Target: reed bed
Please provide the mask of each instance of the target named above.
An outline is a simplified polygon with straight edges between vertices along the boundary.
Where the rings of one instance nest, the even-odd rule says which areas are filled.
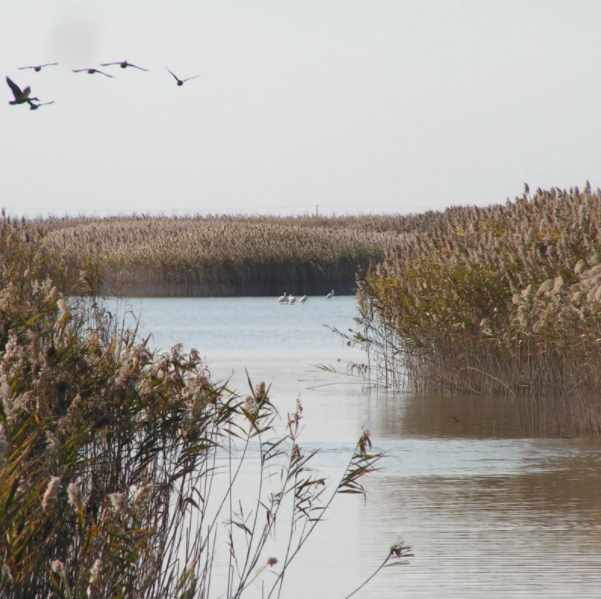
[[[339,493],[363,494],[362,478],[377,469],[382,454],[372,448],[368,430],[362,433],[342,479],[330,484],[311,467],[315,451],[304,452],[298,439],[303,407],[299,403],[281,425],[265,384],[249,385],[250,393],[244,397],[213,381],[196,352],[184,353],[179,345],[161,354],[151,352],[133,330],[125,330],[116,318],[89,298],[65,299],[50,276],[66,271],[43,246],[44,234],[36,241],[29,226],[5,219],[0,222],[0,567],[0,586],[2,598],[75,599],[242,597],[264,582],[265,597],[280,596],[287,570]],[[260,449],[257,496],[235,503],[236,482],[251,443]],[[381,567],[406,563],[409,548],[399,542],[384,552]],[[274,554],[272,542],[277,523],[287,542]],[[215,575],[219,546],[227,556],[224,576]],[[85,296],[87,280],[83,276],[77,285]],[[225,477],[226,484],[219,487],[217,477]]]
[[[601,260],[600,255],[601,191],[593,192],[588,183],[583,190],[539,189],[532,195],[526,185],[524,194],[513,202],[484,208],[453,208],[431,220],[431,226],[404,237],[383,263],[373,266],[358,290],[362,313],[356,340],[370,350],[370,371],[381,385],[420,392],[500,394],[536,398],[531,405],[546,429],[601,433]]]
[[[141,217],[135,218],[77,219],[37,223],[44,232],[46,249],[61,256],[65,264],[75,271],[78,264],[98,275],[99,293],[104,295],[133,296],[241,296],[280,295],[284,291],[308,295],[324,294],[335,288],[338,294],[354,293],[358,273],[365,272],[372,261],[382,261],[386,248],[391,247],[400,234],[402,217],[285,218],[240,216],[236,217],[158,218]]]

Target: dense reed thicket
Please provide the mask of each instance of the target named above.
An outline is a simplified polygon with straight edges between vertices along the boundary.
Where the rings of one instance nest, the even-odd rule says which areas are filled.
[[[368,431],[363,432],[342,479],[332,487],[310,467],[315,452],[304,453],[298,443],[301,405],[279,427],[276,413],[264,383],[254,387],[245,398],[214,382],[195,351],[185,355],[178,346],[163,354],[152,353],[134,331],[124,330],[110,313],[85,298],[66,301],[48,275],[64,271],[34,238],[30,228],[11,221],[0,222],[0,588],[3,599],[88,598],[200,598],[209,596],[242,597],[250,587],[264,581],[267,595],[278,596],[288,568],[338,493],[362,493],[361,478],[375,469],[381,454],[372,450]],[[251,443],[259,450],[257,497],[236,497],[236,482]],[[399,543],[385,553],[382,564],[403,563],[408,549]],[[272,545],[274,529],[284,516],[290,527],[281,546]],[[222,560],[221,576],[215,575],[217,560]],[[85,294],[85,280],[80,282],[80,293]],[[280,536],[288,527],[280,523]]]
[[[526,186],[524,195],[513,202],[485,208],[451,208],[418,234],[406,235],[381,265],[373,266],[359,288],[363,330],[356,338],[371,349],[372,368],[385,384],[426,392],[461,392],[544,397],[547,426],[579,431],[601,431],[601,191],[593,192],[587,182],[585,190],[539,190],[531,195]]]
[[[410,227],[410,220],[417,226],[423,217],[283,217],[222,217],[171,218],[149,217],[93,219],[67,219],[43,221],[36,223],[44,232],[46,250],[58,254],[70,270],[85,269],[98,277],[99,293],[106,295],[131,296],[242,296],[281,295],[284,291],[300,295],[324,294],[335,288],[338,295],[354,293],[357,274],[366,271],[371,261],[382,261],[385,253]]]

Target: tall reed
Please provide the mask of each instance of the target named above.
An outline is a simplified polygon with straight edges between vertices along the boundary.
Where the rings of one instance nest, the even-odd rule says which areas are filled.
[[[269,596],[279,596],[288,568],[339,493],[363,493],[362,478],[377,469],[382,454],[372,449],[368,431],[363,431],[340,482],[331,485],[311,467],[315,452],[304,452],[299,441],[300,402],[281,428],[266,385],[250,385],[251,393],[243,398],[223,384],[215,384],[195,350],[186,355],[178,345],[164,353],[152,353],[134,330],[125,330],[115,316],[89,298],[65,299],[48,274],[62,272],[21,223],[1,222],[0,227],[0,541],[0,586],[2,598],[191,598],[212,596],[241,597],[257,582],[264,582]],[[259,447],[258,493],[249,502],[233,503],[236,485],[251,443]],[[284,515],[292,522],[286,545],[279,549],[271,544],[276,525]],[[399,543],[384,553],[382,565],[405,563],[409,548]],[[227,576],[217,575],[220,548],[226,550]],[[273,487],[274,474],[279,472],[279,486]]]
[[[43,221],[35,224],[44,234],[44,245],[74,271],[79,264],[82,270],[93,271],[98,279],[100,294],[136,296],[175,296],[280,295],[284,291],[300,294],[324,294],[335,288],[340,295],[354,292],[357,273],[366,271],[371,261],[382,261],[385,250],[402,234],[401,217],[290,218],[226,216],[185,219],[150,217]]]
[[[371,349],[373,365],[384,383],[423,392],[461,392],[544,397],[549,422],[578,431],[601,431],[600,355],[601,323],[601,268],[599,227],[601,223],[601,191],[593,192],[588,183],[584,189],[526,191],[513,202],[484,208],[452,208],[431,222],[432,226],[417,234],[405,236],[383,263],[372,267],[358,289],[362,312],[361,331],[357,340]]]

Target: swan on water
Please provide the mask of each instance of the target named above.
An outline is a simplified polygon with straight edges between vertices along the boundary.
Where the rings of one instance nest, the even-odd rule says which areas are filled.
[[[308,299],[307,295],[305,295],[301,298],[300,298],[299,302],[302,304],[304,304],[307,300]]]
[[[284,293],[278,300],[279,303],[281,304],[286,303],[288,299],[287,297],[287,293],[285,291]]]
[[[296,302],[296,298],[291,294],[288,298],[288,304],[291,305],[295,304]]]
[[[335,293],[333,289],[331,292],[326,295],[326,299],[331,300]]]

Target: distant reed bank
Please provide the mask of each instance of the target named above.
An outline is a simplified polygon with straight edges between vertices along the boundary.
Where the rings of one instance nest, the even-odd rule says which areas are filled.
[[[384,263],[373,265],[358,289],[362,314],[362,329],[356,339],[370,350],[372,371],[385,385],[423,392],[502,394],[540,397],[544,407],[538,417],[546,419],[545,428],[571,432],[601,432],[601,190],[593,191],[588,183],[583,190],[539,190],[532,194],[526,186],[524,194],[513,202],[482,208],[452,208],[431,219],[431,225],[404,236],[394,248],[388,250]]]
[[[98,294],[124,296],[187,297],[281,295],[284,291],[299,295],[324,295],[333,289],[339,294],[354,294],[358,274],[367,272],[370,263],[382,261],[386,252],[409,230],[411,217],[390,216],[340,217],[301,217],[281,218],[269,217],[216,217],[170,218],[137,217],[98,219],[68,219],[41,221],[38,225],[44,237],[44,246],[47,251],[61,255],[65,269],[72,273],[82,270],[95,273]]]

